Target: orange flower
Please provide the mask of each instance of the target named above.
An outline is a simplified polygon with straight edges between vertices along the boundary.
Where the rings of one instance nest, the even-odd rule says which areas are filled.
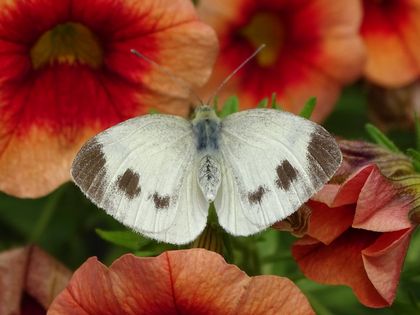
[[[420,1],[416,0],[388,0],[384,1],[372,0],[363,0],[364,14],[361,30],[367,49],[367,53],[368,57],[365,69],[365,74],[370,81],[389,87],[399,87],[413,81],[420,76],[420,38],[419,34],[420,28]]]
[[[221,96],[235,93],[240,96],[241,106],[245,108],[255,107],[263,97],[270,97],[273,92],[277,93],[281,106],[290,111],[298,113],[310,96],[318,97],[318,104],[313,116],[314,120],[321,121],[330,113],[343,85],[355,79],[361,74],[364,58],[363,45],[358,33],[361,20],[361,8],[358,1],[348,0],[339,1],[317,0],[296,1],[206,0],[200,0],[199,5],[199,15],[214,28],[220,37],[221,53],[215,67],[215,72],[205,90],[210,94],[221,81],[225,77],[260,45],[265,43],[266,47],[234,77]]]
[[[212,29],[198,20],[195,10],[190,0],[139,1],[123,0],[73,0],[65,1],[43,0],[0,1],[0,190],[21,197],[36,197],[47,193],[69,179],[69,169],[74,156],[86,139],[99,131],[130,117],[145,113],[152,107],[162,112],[168,112],[184,115],[188,112],[188,91],[158,69],[130,53],[130,49],[134,48],[163,66],[170,68],[179,77],[196,85],[202,85],[209,76],[217,49],[217,39]]]
[[[19,314],[26,315],[32,315],[45,314],[46,310],[56,296],[67,284],[71,275],[70,271],[40,249],[34,246],[27,246],[29,247],[14,249],[0,253],[0,314],[5,315]]]
[[[311,210],[311,216],[306,235],[293,245],[292,253],[303,273],[309,278],[322,283],[349,285],[362,304],[372,307],[385,307],[391,305],[394,300],[401,270],[413,228],[408,219],[408,214],[414,198],[410,195],[401,194],[401,188],[383,176],[376,165],[370,164],[360,168],[341,184],[333,182],[340,181],[340,177],[333,179],[331,184],[327,184],[307,205]],[[345,173],[350,164],[344,164]]]
[[[125,254],[108,268],[98,262],[95,258],[91,258],[76,271],[68,286],[55,300],[48,311],[48,315],[123,314],[129,315],[146,314],[192,314],[196,315],[263,314],[314,314],[307,300],[295,285],[288,279],[275,276],[265,276],[249,277],[233,265],[227,264],[219,254],[200,249],[193,249],[166,252],[155,258],[141,258]]]

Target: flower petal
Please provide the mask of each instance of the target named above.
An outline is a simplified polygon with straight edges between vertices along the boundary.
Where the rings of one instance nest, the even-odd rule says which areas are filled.
[[[264,315],[285,314],[308,315],[315,314],[304,295],[299,290],[289,279],[273,276],[258,276],[252,278],[247,288],[247,292],[242,297],[234,314]]]
[[[312,212],[309,226],[307,234],[308,235],[318,240],[327,245],[333,241],[343,233],[351,226],[353,220],[354,208],[348,205],[332,208],[329,207],[325,204],[313,201],[309,201],[307,204],[311,209]]]
[[[387,301],[388,305],[391,305],[395,297],[404,260],[405,255],[407,251],[411,234],[413,228],[382,234],[373,244],[362,251],[363,260],[366,272],[370,280],[380,295]]]
[[[325,185],[326,186],[311,199],[324,203],[330,207],[337,207],[345,205],[354,204],[357,202],[359,194],[362,189],[364,185],[366,180],[369,176],[372,171],[376,166],[371,164],[364,167],[360,169],[345,181],[341,186],[329,184]]]
[[[393,15],[390,17],[394,20],[393,22],[397,27],[407,47],[417,66],[418,75],[420,71],[420,57],[418,53],[420,50],[420,41],[418,35],[420,31],[420,0],[404,0],[405,4],[405,8],[401,8],[401,13]]]
[[[70,271],[50,256],[36,246],[30,246],[23,248],[19,248],[0,253],[0,314],[20,314],[22,305],[22,312],[31,310],[31,314],[41,308],[46,310],[59,292],[64,289],[70,277]]]
[[[220,255],[201,249],[193,249],[167,252],[155,258],[141,258],[130,255],[123,256],[108,269],[94,258],[90,259],[76,271],[69,285],[54,302],[49,311],[48,315],[65,314],[83,315],[92,314],[179,314],[268,314],[291,313],[291,310],[297,310],[298,314],[313,314],[308,302],[300,292],[289,280],[272,276],[250,278],[235,266],[227,264]]]
[[[307,277],[318,282],[328,284],[343,284],[351,287],[361,303],[370,307],[384,307],[390,304],[381,295],[373,285],[366,272],[361,251],[375,242],[378,237],[377,233],[360,230],[349,230],[327,246],[321,243],[316,243],[312,240],[308,243],[307,236],[293,244],[292,253],[300,268]],[[346,266],[344,273],[343,266]]]
[[[398,187],[382,175],[378,168],[374,167],[369,175],[360,193],[357,201],[356,210],[354,217],[353,227],[357,228],[361,228],[372,231],[382,232],[397,231],[402,229],[406,229],[411,227],[408,217],[408,213],[412,206],[413,196],[406,194],[401,194]]]
[[[407,84],[415,79],[419,74],[419,65],[408,47],[412,46],[414,48],[419,43],[418,36],[414,38],[412,35],[418,31],[412,20],[419,20],[419,9],[405,1],[396,1],[378,2],[370,0],[363,1],[365,15],[361,30],[367,49],[368,61],[366,65],[365,73],[368,78],[374,82],[390,87],[397,87]],[[402,37],[400,28],[405,29]],[[413,25],[415,28],[411,29]]]
[[[29,255],[27,265],[28,270],[26,272],[26,292],[33,297],[42,305],[47,309],[53,300],[66,286],[70,278],[71,272],[60,263],[36,246],[32,246],[29,251]]]
[[[24,248],[20,248],[4,252],[0,254],[0,314],[18,314],[20,311],[20,301],[22,293],[24,289],[25,276],[26,252],[29,250]]]
[[[34,128],[24,137],[12,137],[4,144],[3,151],[0,150],[0,173],[2,179],[0,182],[0,190],[4,191],[16,196],[27,196],[34,197],[42,195],[56,188],[58,184],[67,181],[69,177],[69,169],[73,159],[78,150],[87,139],[91,133],[85,132],[85,136],[79,135],[78,141],[71,142],[68,144],[62,143],[66,141],[59,135],[53,136],[48,132],[39,128]]]

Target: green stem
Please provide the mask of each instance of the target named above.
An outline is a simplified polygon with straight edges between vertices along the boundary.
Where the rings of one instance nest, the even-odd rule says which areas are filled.
[[[47,200],[43,210],[41,213],[29,238],[29,243],[36,243],[39,239],[45,230],[49,223],[52,216],[57,208],[58,204],[62,197],[66,189],[65,190],[66,185],[63,185],[54,192]]]

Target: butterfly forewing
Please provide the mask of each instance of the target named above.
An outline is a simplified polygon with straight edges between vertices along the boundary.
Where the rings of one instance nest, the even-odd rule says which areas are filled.
[[[72,167],[72,175],[76,183],[87,196],[97,205],[126,225],[153,238],[167,242],[169,237],[176,237],[176,243],[185,243],[194,239],[205,226],[208,204],[202,196],[196,193],[198,185],[193,179],[196,175],[195,166],[196,150],[192,132],[191,123],[179,117],[164,115],[148,115],[131,119],[104,131],[87,142],[77,155]],[[183,232],[175,233],[171,230],[174,226]]]
[[[232,114],[222,121],[221,128],[220,151],[222,163],[222,184],[215,201],[215,205],[220,224],[228,231],[236,235],[248,235],[261,230],[286,217],[295,211],[315,193],[331,178],[340,164],[342,159],[340,151],[334,139],[320,126],[310,121],[285,112],[269,109],[255,109]]]

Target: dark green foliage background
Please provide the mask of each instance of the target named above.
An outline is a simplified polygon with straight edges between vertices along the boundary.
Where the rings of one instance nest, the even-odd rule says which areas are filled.
[[[125,230],[125,228],[104,212],[92,205],[72,183],[66,183],[48,196],[33,200],[23,200],[0,194],[0,251],[31,243],[37,244],[72,269],[77,269],[89,256],[98,256],[104,263],[109,264],[116,258],[127,252],[133,252],[141,256],[157,255],[165,250],[178,248],[176,247],[147,240],[133,233],[126,233],[110,236],[105,232],[102,236],[126,245],[125,247],[108,242],[101,238],[95,230],[99,228],[104,231],[115,230]],[[290,254],[290,248],[294,239],[291,235],[270,229],[255,236],[244,238],[228,237],[232,251],[227,259],[251,275],[264,274],[273,274],[289,277],[302,289],[311,302],[317,313],[325,315],[334,314],[420,314],[420,234],[418,230],[414,235],[408,253],[401,278],[396,301],[391,308],[375,310],[364,307],[356,299],[349,288],[342,286],[330,286],[320,285],[306,279],[298,269]],[[368,122],[365,93],[362,85],[356,84],[344,90],[335,110],[324,125],[332,133],[350,139],[368,139],[364,126]],[[398,131],[388,135],[400,148],[414,147],[414,132]]]

